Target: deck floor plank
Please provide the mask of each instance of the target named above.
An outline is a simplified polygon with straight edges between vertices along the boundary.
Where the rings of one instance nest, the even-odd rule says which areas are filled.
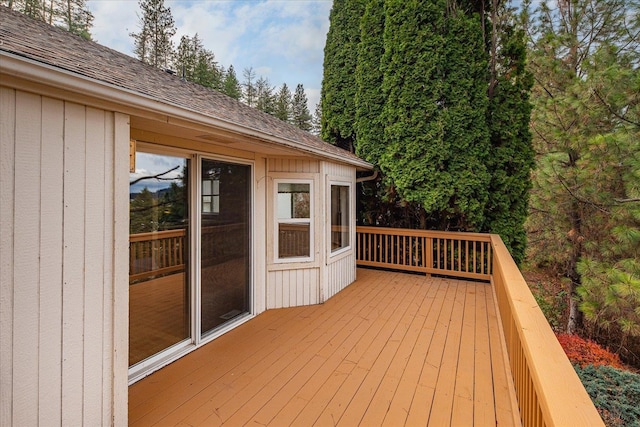
[[[141,426],[204,425],[334,426],[403,425],[517,425],[517,411],[505,362],[491,286],[487,284],[365,269],[358,269],[358,281],[322,305],[267,311],[130,387],[129,425]]]

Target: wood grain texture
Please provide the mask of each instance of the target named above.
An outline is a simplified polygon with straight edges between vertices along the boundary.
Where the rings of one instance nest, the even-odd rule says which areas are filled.
[[[496,413],[477,392],[489,390],[493,393],[493,377],[477,374],[481,367],[504,372],[502,354],[493,355],[487,348],[501,346],[491,341],[491,334],[477,332],[477,321],[486,328],[497,319],[488,315],[488,306],[494,303],[486,295],[489,284],[359,269],[358,280],[322,305],[273,310],[269,310],[181,359],[131,386],[129,390],[129,421],[131,426],[158,425],[363,425],[444,425],[449,425],[452,419],[473,422],[476,404],[483,405],[482,413],[488,424],[496,424]],[[453,414],[458,408],[466,410],[464,414]],[[479,344],[484,350],[475,351]],[[475,386],[480,380],[487,383]]]

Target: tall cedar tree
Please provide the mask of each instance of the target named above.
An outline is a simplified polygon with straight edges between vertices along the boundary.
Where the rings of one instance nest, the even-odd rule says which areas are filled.
[[[275,96],[273,92],[274,88],[271,84],[267,78],[261,77],[256,81],[255,87],[256,97],[255,108],[268,114],[275,115],[276,107],[276,101]]]
[[[384,5],[384,0],[370,0],[367,5],[361,23],[360,41],[357,51],[357,64],[355,72],[356,82],[356,92],[355,128],[357,136],[355,149],[357,154],[374,165],[378,165],[385,145],[380,136],[384,134],[384,127],[381,121],[381,113],[386,100],[382,89],[383,77],[383,71],[381,67],[381,60],[384,54],[384,48],[383,33],[385,24]]]
[[[542,2],[528,21],[531,37],[530,68],[536,79],[532,124],[535,145],[538,155],[531,201],[532,208],[528,228],[531,238],[531,256],[534,261],[555,268],[569,280],[570,310],[567,331],[571,333],[582,327],[581,307],[595,326],[610,335],[617,331],[624,336],[640,336],[640,316],[633,295],[640,295],[640,269],[637,264],[626,260],[637,260],[640,240],[640,215],[638,207],[639,180],[638,137],[638,95],[640,86],[639,7],[636,1],[608,0],[601,1],[563,0],[556,2]]]
[[[406,201],[420,203],[433,222],[442,230],[478,230],[482,227],[490,177],[486,164],[490,146],[486,118],[488,102],[486,92],[488,62],[483,43],[483,36],[479,16],[465,14],[463,8],[449,7],[447,0],[429,1],[415,1],[387,0],[384,36],[385,50],[381,65],[384,72],[383,88],[386,99],[382,115],[385,145],[380,161],[381,170],[391,179],[400,195]]]
[[[354,127],[356,82],[355,74],[357,59],[356,54],[360,37],[360,20],[364,10],[365,0],[334,0],[330,15],[330,26],[327,36],[324,55],[323,79],[321,93],[322,125],[321,135],[323,139],[346,149],[353,150],[356,136]]]
[[[175,23],[170,8],[165,6],[164,0],[139,0],[139,5],[142,16],[139,16],[139,22],[140,32],[129,34],[134,40],[134,52],[137,58],[146,63],[158,68],[167,69],[173,62],[173,53],[174,49],[172,39],[176,32]]]
[[[293,97],[292,106],[292,124],[301,129],[310,132],[312,128],[311,122],[312,118],[308,108],[308,100],[302,84],[297,84]]]
[[[499,45],[500,49],[494,49],[495,71],[490,82],[488,121],[491,143],[491,154],[488,159],[487,168],[492,173],[485,222],[485,230],[500,235],[518,265],[524,260],[526,247],[526,233],[524,225],[528,214],[529,191],[531,187],[530,173],[534,165],[534,154],[529,126],[531,111],[529,97],[533,81],[532,75],[526,68],[526,39],[523,31],[516,29],[513,14],[501,7],[500,13],[492,13],[492,18],[495,22],[493,45]]]

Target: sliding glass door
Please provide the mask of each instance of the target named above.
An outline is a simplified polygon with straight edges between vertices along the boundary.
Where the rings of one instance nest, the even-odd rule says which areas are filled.
[[[201,222],[200,232],[201,252],[200,273],[201,335],[205,336],[226,323],[250,311],[251,261],[250,257],[251,239],[251,166],[213,160],[203,159],[201,165]]]
[[[177,355],[206,342],[223,326],[232,323],[251,311],[251,266],[252,170],[250,165],[207,159],[194,155],[164,154],[153,147],[143,145],[149,152],[136,151],[136,172],[130,174],[129,327],[129,356],[130,378],[138,378],[148,372],[162,366]]]

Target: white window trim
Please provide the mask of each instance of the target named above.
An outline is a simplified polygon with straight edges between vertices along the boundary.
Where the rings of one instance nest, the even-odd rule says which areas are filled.
[[[353,183],[350,181],[328,178],[327,180],[326,201],[327,211],[326,215],[327,221],[326,227],[327,231],[326,236],[326,245],[328,258],[331,259],[338,257],[348,252],[352,251],[353,243],[354,211],[354,204]],[[332,232],[331,215],[332,211],[331,188],[333,185],[348,187],[349,198],[348,202],[349,208],[349,230],[348,228],[349,243],[347,246],[332,251]]]
[[[313,179],[290,178],[274,178],[273,183],[273,237],[274,263],[281,264],[285,263],[314,262],[315,258],[315,191]],[[278,183],[305,184],[309,184],[310,194],[310,218],[294,218],[282,220],[278,218]],[[309,257],[295,257],[279,258],[279,225],[282,223],[294,224],[292,223],[309,224]]]

